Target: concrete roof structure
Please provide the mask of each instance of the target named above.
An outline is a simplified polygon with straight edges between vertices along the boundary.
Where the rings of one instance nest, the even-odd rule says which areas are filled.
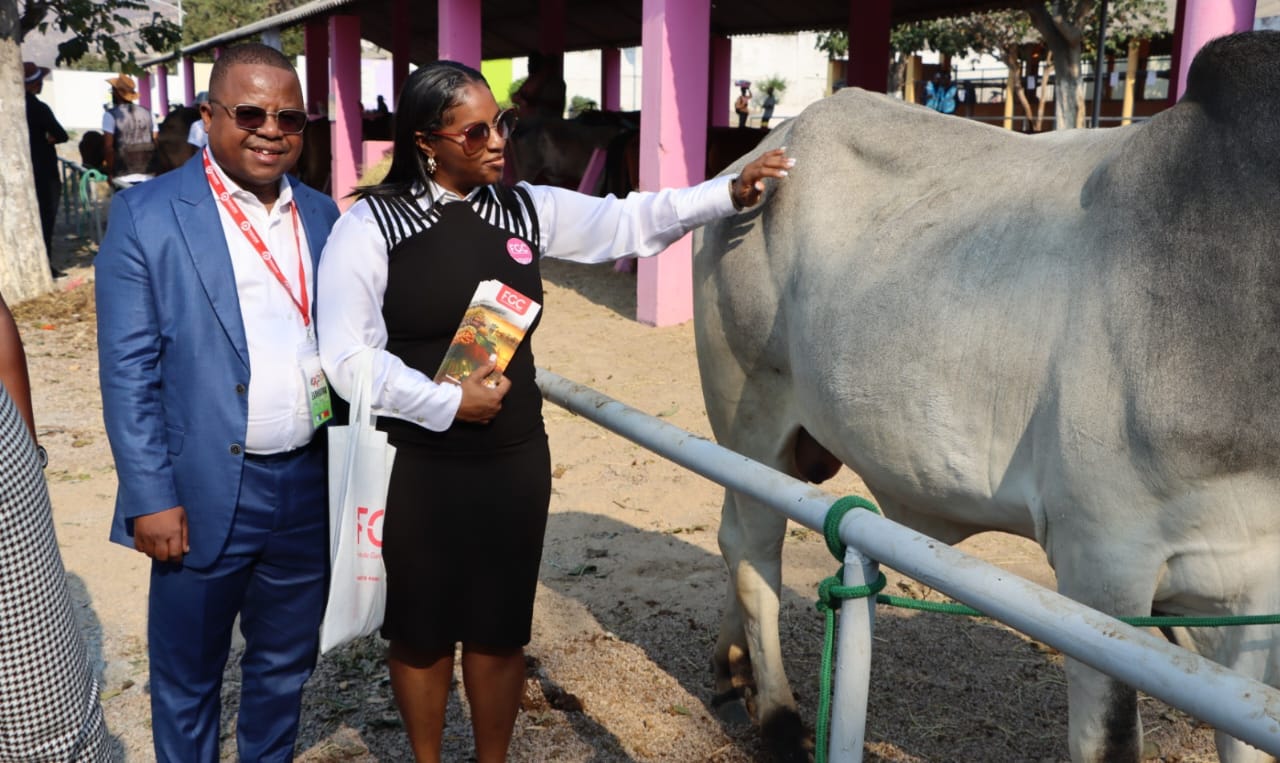
[[[409,23],[410,60],[419,66],[437,58],[438,27],[434,3],[414,3],[407,20],[393,13],[394,0],[312,0],[300,6],[185,47],[178,52],[142,60],[146,67],[231,44],[276,28],[285,28],[333,14],[358,15],[362,38],[385,49],[392,49],[396,27]],[[711,5],[711,33],[723,36],[847,28],[852,3],[827,0],[735,0]],[[643,0],[563,0],[565,7],[564,51],[640,46],[643,15]],[[542,9],[540,0],[485,0],[482,6],[481,56],[486,59],[524,56],[539,49]],[[893,23],[1020,5],[1018,0],[894,0]]]

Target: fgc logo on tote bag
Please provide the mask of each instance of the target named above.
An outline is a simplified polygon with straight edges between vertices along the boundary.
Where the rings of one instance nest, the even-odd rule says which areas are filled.
[[[368,507],[359,506],[357,510],[357,545],[361,545],[367,536],[368,542],[375,548],[380,550],[383,544],[382,539],[382,521],[384,514],[384,510],[377,510],[371,511]]]

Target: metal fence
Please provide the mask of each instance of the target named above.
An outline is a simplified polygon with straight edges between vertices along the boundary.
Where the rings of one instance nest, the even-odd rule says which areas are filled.
[[[1090,666],[1185,711],[1224,732],[1274,755],[1280,755],[1280,692],[1115,619],[869,511],[851,511],[840,524],[840,537],[847,547],[844,585],[865,586],[877,578],[879,561]],[[721,485],[762,502],[800,524],[820,533],[835,497],[581,385],[539,368],[537,382],[545,398]],[[829,760],[861,761],[864,740],[875,602],[871,598],[841,606]]]
[[[58,157],[62,183],[61,205],[65,219],[74,227],[75,235],[81,237],[88,236],[96,243],[100,243],[104,229],[106,212],[109,208],[110,198],[114,191],[127,188],[132,184],[116,179],[109,179],[104,173],[63,157]]]

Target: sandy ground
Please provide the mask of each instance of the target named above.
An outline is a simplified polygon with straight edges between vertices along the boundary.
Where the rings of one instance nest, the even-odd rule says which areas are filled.
[[[713,692],[709,664],[727,579],[716,545],[721,488],[548,403],[544,412],[551,440],[555,479],[529,663],[526,699],[516,727],[512,761],[749,761],[763,758],[754,728],[722,724],[706,707]],[[60,232],[54,262],[69,272],[52,295],[16,308],[33,378],[37,427],[50,455],[48,474],[59,541],[92,661],[102,676],[102,703],[121,760],[151,762],[145,639],[147,565],[141,555],[106,541],[117,483],[101,421],[94,337],[92,248]],[[1066,695],[1060,655],[994,622],[880,608],[875,641],[867,759],[891,761],[1066,761]],[[697,378],[691,325],[653,329],[634,322],[634,277],[605,267],[587,267],[547,262],[545,316],[535,347],[539,364],[697,434],[709,435]],[[379,639],[370,637],[325,656],[308,688],[298,752],[302,761],[402,761],[411,759],[390,695]],[[813,607],[817,583],[836,567],[820,536],[793,523],[787,538],[781,627],[789,675],[810,728],[816,715],[822,619]],[[1212,761],[1211,730],[1154,700],[1141,699],[1152,758],[1167,761]],[[990,533],[967,541],[963,547],[1021,575],[1052,585],[1039,548],[1018,539]],[[445,759],[467,761],[472,752],[465,702],[455,698],[449,707]],[[224,758],[234,760],[234,712],[238,679],[237,650],[227,668],[224,698]],[[890,593],[940,597],[889,570]],[[857,477],[845,471],[828,485],[834,495],[861,490]]]

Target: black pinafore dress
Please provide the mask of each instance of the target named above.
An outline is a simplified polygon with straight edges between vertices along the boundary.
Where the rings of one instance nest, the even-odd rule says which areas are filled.
[[[504,371],[513,383],[499,413],[487,426],[455,421],[449,429],[438,433],[399,419],[381,417],[379,424],[397,450],[383,527],[388,593],[382,636],[421,651],[447,648],[459,641],[491,647],[519,647],[528,643],[551,487],[550,459],[531,347],[536,320]],[[473,199],[435,205],[425,213],[409,200],[367,197],[388,242],[388,276],[382,311],[388,333],[387,350],[429,377],[433,377],[480,280],[497,279],[541,304],[543,294],[538,262],[538,226],[533,204],[524,190],[490,185]]]

